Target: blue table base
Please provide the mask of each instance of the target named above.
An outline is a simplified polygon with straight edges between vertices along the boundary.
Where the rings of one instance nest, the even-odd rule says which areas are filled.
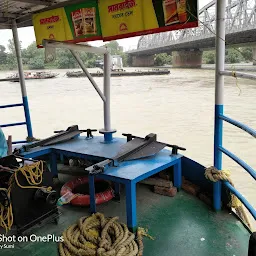
[[[137,214],[136,205],[136,185],[139,181],[143,180],[168,168],[173,166],[174,185],[178,190],[181,188],[182,176],[182,172],[181,161],[182,155],[172,155],[169,150],[164,149],[154,156],[138,160],[126,161],[121,163],[116,167],[110,167],[103,173],[97,175],[96,177],[114,182],[115,186],[115,192],[116,198],[120,197],[120,184],[124,184],[126,193],[126,206],[127,224],[130,230],[135,231],[137,226],[137,222],[136,218]],[[104,159],[114,157],[118,152],[120,148],[126,141],[123,139],[115,139],[115,142],[104,145],[102,137],[95,137],[91,140],[87,140],[83,137],[79,137],[70,141],[46,147],[37,148],[29,152],[25,152],[21,155],[28,158],[37,158],[44,155],[50,155],[50,168],[54,176],[58,176],[57,163],[57,155],[61,156],[82,158],[95,161],[101,161]],[[95,187],[94,182],[95,176],[89,175],[90,206],[90,210],[92,213],[96,213],[95,192]]]
[[[130,231],[135,232],[136,232],[137,228],[137,215],[136,192],[136,187],[137,181],[135,180],[119,180],[119,183],[117,183],[116,179],[112,177],[111,179],[107,174],[102,173],[95,176],[99,177],[98,178],[107,180],[115,182],[114,184],[115,186],[115,194],[120,195],[120,183],[124,184],[125,186],[126,198],[126,207],[127,225]],[[181,187],[182,180],[181,159],[180,157],[175,163],[173,166],[174,176],[174,185],[178,190],[179,191]],[[90,175],[89,176],[90,205],[90,209],[91,213],[95,213],[97,212],[96,208],[95,193],[95,184],[94,186],[95,175]]]

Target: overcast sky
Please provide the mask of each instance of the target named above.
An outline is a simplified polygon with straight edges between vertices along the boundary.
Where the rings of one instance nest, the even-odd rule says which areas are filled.
[[[26,47],[34,41],[35,41],[35,37],[33,27],[25,27],[27,28],[22,28],[18,29],[19,36],[20,40],[22,43],[22,47],[26,48]],[[124,50],[128,50],[134,48],[136,48],[139,37],[134,37],[132,38],[118,40],[119,44],[124,47]],[[8,40],[12,38],[12,31],[10,30],[0,30],[0,45],[2,45],[7,46],[8,42]],[[201,8],[205,5],[211,1],[212,0],[198,0],[199,4],[199,8]],[[95,42],[91,43],[91,44],[99,46],[103,44],[100,40],[99,42]]]

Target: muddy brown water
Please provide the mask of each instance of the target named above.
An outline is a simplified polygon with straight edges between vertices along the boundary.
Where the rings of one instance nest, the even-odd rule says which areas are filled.
[[[117,129],[117,136],[124,132],[144,136],[151,132],[157,133],[159,140],[186,147],[187,151],[183,154],[206,166],[213,165],[214,83],[214,70],[171,69],[171,74],[162,76],[124,77],[112,77],[111,98],[111,119],[112,127]],[[55,79],[26,81],[34,133],[35,137],[42,138],[52,135],[53,130],[60,130],[77,123],[80,128],[103,128],[103,104],[97,93],[86,78],[65,78],[65,70],[58,70],[59,76]],[[256,81],[238,79],[237,85],[235,78],[227,77],[225,81],[225,114],[230,117],[250,126],[256,129]],[[254,138],[237,128],[225,123],[223,144],[229,150],[245,161],[255,169],[256,165],[256,142]],[[244,194],[249,201],[256,209],[256,184],[252,177],[238,165],[227,157],[223,155],[223,168],[230,170],[237,189]],[[21,102],[19,84],[10,82],[0,82],[0,105]],[[25,120],[22,108],[0,109],[0,124]],[[5,135],[12,134],[15,140],[25,139],[26,132],[24,127],[4,128]],[[95,78],[102,89],[103,78]],[[0,72],[1,79],[11,72]]]

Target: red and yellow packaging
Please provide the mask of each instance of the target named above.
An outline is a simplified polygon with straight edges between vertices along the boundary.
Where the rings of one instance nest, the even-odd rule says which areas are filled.
[[[73,23],[73,27],[75,32],[75,36],[77,37],[83,35],[91,34],[95,34],[97,33],[96,22],[96,11],[94,7],[90,8],[82,8],[75,11],[71,12],[72,21]]]
[[[180,23],[184,23],[187,22],[188,18],[187,10],[186,5],[186,0],[176,0],[177,2],[177,9],[179,20]]]
[[[163,3],[163,7],[165,20],[165,24],[166,26],[180,22],[179,21],[179,19],[177,9],[177,5],[176,0],[164,0]]]

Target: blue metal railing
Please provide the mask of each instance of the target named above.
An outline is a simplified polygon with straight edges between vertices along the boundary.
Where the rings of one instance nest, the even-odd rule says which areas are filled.
[[[26,125],[28,128],[28,126],[27,122],[14,122],[16,123],[12,123],[4,124],[0,125],[1,129],[2,128],[17,126]],[[24,104],[22,103],[18,103],[16,104],[10,104],[4,105],[0,105],[0,109],[8,108],[19,107],[23,106],[24,108]],[[27,142],[25,141],[16,141],[12,142],[12,144],[17,144]],[[26,115],[26,110],[25,112],[25,117]]]
[[[253,207],[240,192],[233,187],[229,182],[225,181],[224,184],[236,197],[240,200],[252,215],[256,221],[256,211]]]
[[[253,129],[239,122],[228,117],[223,115],[219,115],[219,118],[239,128],[243,130],[254,137],[255,139],[256,137],[256,130]]]
[[[251,167],[246,163],[235,155],[226,149],[220,146],[219,149],[222,152],[226,155],[230,157],[232,159],[242,167],[256,180],[256,173],[253,169],[252,167]]]
[[[27,143],[27,141],[16,141],[12,142],[12,144],[18,144]]]
[[[23,103],[17,103],[19,104],[14,104],[4,105],[0,106],[0,110],[2,108],[7,108],[16,107],[23,106]]]
[[[23,69],[22,59],[21,55],[20,42],[18,35],[18,31],[17,26],[15,19],[13,20],[12,21],[12,26],[13,38],[16,54],[17,62],[18,66],[19,78],[21,92],[22,98],[22,103],[0,106],[0,108],[5,108],[18,107],[23,106],[25,118],[25,122],[27,130],[27,135],[29,138],[33,138],[32,126],[31,121],[27,94]],[[12,125],[8,124],[1,127],[7,127],[16,125],[19,123],[16,123]],[[3,79],[0,80],[4,81]]]
[[[222,145],[223,144],[218,142],[217,144],[218,144],[217,148],[219,153],[223,153],[228,156],[242,167],[256,180],[256,171],[250,166],[234,154],[229,151],[222,146]],[[219,112],[216,116],[216,120],[222,121],[222,120],[227,122],[241,129],[249,134],[255,138],[256,138],[256,130],[253,129],[241,123],[226,116]],[[228,181],[225,181],[224,184],[230,191],[232,193],[239,199],[252,215],[256,221],[256,211],[254,208],[239,191],[234,188]],[[220,196],[222,195],[216,194],[214,196],[214,205],[220,201]],[[222,135],[222,123],[217,127],[220,129]],[[222,143],[222,141],[222,139],[218,138]],[[219,161],[221,161],[221,157],[219,157]],[[221,136],[216,136],[219,137]]]
[[[26,122],[15,122],[17,123],[12,123],[0,125],[1,128],[9,127],[14,126],[26,125]]]

